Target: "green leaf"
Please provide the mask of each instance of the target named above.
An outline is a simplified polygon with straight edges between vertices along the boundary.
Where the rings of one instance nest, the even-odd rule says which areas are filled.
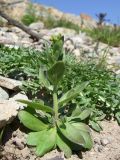
[[[62,78],[65,70],[65,66],[63,62],[61,61],[60,61],[56,63],[51,67],[53,68],[51,68],[47,71],[47,75],[49,80],[53,85],[57,85],[58,83]]]
[[[38,142],[39,143],[41,136],[42,135],[46,134],[46,130],[41,130],[43,131],[36,132],[32,132],[28,134],[27,140],[27,144],[33,146],[37,146]]]
[[[35,109],[40,110],[51,113],[54,113],[53,109],[51,107],[44,105],[44,102],[43,101],[35,102],[30,101],[26,100],[17,100],[18,102],[22,102],[20,103],[26,104],[30,107]]]
[[[73,116],[69,117],[68,118],[69,121],[77,119],[84,120],[90,116],[91,112],[91,110],[89,109],[87,109],[83,111],[82,112],[79,116],[77,116],[71,117]]]
[[[3,128],[0,133],[0,145],[2,143],[2,139],[4,130],[4,128]]]
[[[62,134],[58,133],[57,136],[57,145],[61,151],[63,151],[66,157],[66,158],[70,158],[72,154],[72,151],[70,147],[69,148],[69,144],[67,144],[67,140]]]
[[[79,86],[77,86],[74,88],[70,90],[66,93],[59,99],[59,104],[58,102],[59,106],[63,106],[66,102],[67,103],[75,98],[79,95],[81,91],[85,89],[88,84],[88,82],[85,82],[83,83]]]
[[[40,134],[39,132],[40,136],[39,134],[39,140],[37,146],[36,154],[39,156],[43,156],[44,154],[48,152],[53,148],[54,148],[54,147],[56,144],[57,136],[56,132],[56,128],[51,128],[51,129],[43,131],[42,130]]]
[[[75,129],[78,129],[80,134],[82,135],[85,141],[84,147],[88,149],[91,149],[93,146],[93,141],[90,134],[90,130],[88,126],[83,123],[80,123],[76,122],[78,123],[75,122],[71,124],[75,127],[77,128]]]
[[[40,131],[45,129],[48,128],[48,125],[44,123],[39,119],[34,116],[28,112],[26,111],[19,111],[18,116],[20,120],[23,124],[24,126],[34,131]]]
[[[73,111],[72,112],[71,117],[75,117],[80,115],[81,111],[81,108],[77,105]]]
[[[91,127],[92,128],[96,131],[99,132],[102,130],[101,126],[96,122],[90,120],[89,123],[89,124]]]
[[[80,119],[83,120],[89,117],[91,113],[91,110],[89,109],[87,109],[83,111],[82,112],[79,116]]]
[[[39,80],[41,84],[42,84],[47,88],[51,87],[50,86],[49,80],[48,82],[46,75],[45,77],[44,70],[43,72],[41,68],[39,71]]]
[[[91,131],[88,125],[85,124],[81,122],[70,121],[70,124],[74,125],[76,127],[82,131],[89,132],[90,134]]]
[[[63,135],[72,142],[79,145],[84,146],[85,142],[83,137],[80,133],[78,129],[71,124],[67,122],[63,125],[59,126],[59,128]]]

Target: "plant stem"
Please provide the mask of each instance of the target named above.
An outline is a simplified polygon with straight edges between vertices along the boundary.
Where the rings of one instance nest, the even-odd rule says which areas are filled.
[[[54,87],[53,94],[53,103],[55,115],[55,121],[59,120],[58,119],[58,102],[57,93],[57,89],[58,88]]]

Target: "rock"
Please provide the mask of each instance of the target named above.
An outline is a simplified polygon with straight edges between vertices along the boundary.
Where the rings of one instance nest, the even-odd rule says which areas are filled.
[[[68,29],[63,27],[56,27],[58,28],[54,28],[50,30],[47,36],[57,35],[60,34],[65,36],[69,35],[70,36],[76,35],[76,31],[72,29]]]
[[[92,21],[93,19],[91,16],[83,13],[81,13],[80,16],[83,20]]]
[[[30,156],[30,150],[26,147],[23,149],[22,149],[21,153],[24,159],[25,157],[25,159]]]
[[[105,146],[111,142],[106,138],[104,138],[100,140],[102,146]]]
[[[103,146],[101,145],[96,144],[94,147],[94,151],[97,152],[101,152],[103,150]]]
[[[15,93],[11,96],[12,97],[8,99],[11,101],[14,101],[18,104],[19,108],[22,109],[25,107],[23,106],[28,106],[22,103],[18,102],[15,101],[21,99],[22,100],[28,100],[28,98],[25,94],[24,92],[20,92],[22,93],[17,93],[16,95]]]
[[[100,145],[99,147],[98,145],[98,152],[102,152],[103,148],[104,147]]]
[[[9,95],[7,91],[0,87],[0,100],[8,100],[9,99]]]
[[[4,34],[4,38],[6,38],[15,42],[18,42],[19,38],[17,35],[17,34],[11,32],[7,32]]]
[[[33,23],[28,26],[33,30],[39,31],[44,28],[44,23],[42,22],[35,22],[37,23]]]
[[[18,148],[18,149],[23,150],[24,148],[24,144],[20,141],[22,140],[16,137],[13,142]]]
[[[0,77],[0,86],[11,90],[19,90],[19,86],[20,88],[22,86],[22,82],[20,81],[15,80],[1,76]]]
[[[81,56],[80,51],[78,48],[74,50],[73,53],[77,58],[80,58],[80,54]]]
[[[0,103],[0,128],[4,127],[5,125],[11,123],[12,120],[16,117],[18,112],[19,106],[16,102],[7,100],[1,100]]]
[[[100,145],[101,143],[100,139],[96,137],[95,139],[94,137],[94,143]]]

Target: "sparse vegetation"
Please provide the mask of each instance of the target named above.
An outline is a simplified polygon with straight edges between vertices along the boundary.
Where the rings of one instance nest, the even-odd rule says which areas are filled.
[[[120,30],[119,26],[118,28],[115,28],[107,26],[103,26],[102,28],[95,28],[91,30],[86,30],[86,31],[90,37],[91,36],[95,41],[99,41],[107,44],[111,46],[117,47],[120,46]]]
[[[36,22],[40,19],[38,18],[40,17],[36,16],[36,11],[32,4],[29,4],[29,5],[24,16],[23,16],[21,20],[25,25],[29,26],[31,23]]]
[[[46,28],[51,28],[49,29],[57,27],[63,27],[75,30],[78,34],[80,30],[80,27],[77,25],[67,20],[62,18],[58,20],[55,19],[50,16],[46,19],[42,21],[44,22]]]

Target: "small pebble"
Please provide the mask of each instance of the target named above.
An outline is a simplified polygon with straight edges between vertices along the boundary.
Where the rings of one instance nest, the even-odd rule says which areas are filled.
[[[13,142],[20,150],[24,149],[24,144],[20,141],[22,140],[16,137]]]
[[[110,143],[108,139],[106,138],[104,138],[100,140],[102,146],[105,146]]]
[[[100,146],[101,142],[100,139],[96,137],[95,139],[94,137],[94,140],[95,144],[99,144]]]
[[[104,147],[100,145],[99,147],[98,145],[98,152],[102,152],[103,148]]]

